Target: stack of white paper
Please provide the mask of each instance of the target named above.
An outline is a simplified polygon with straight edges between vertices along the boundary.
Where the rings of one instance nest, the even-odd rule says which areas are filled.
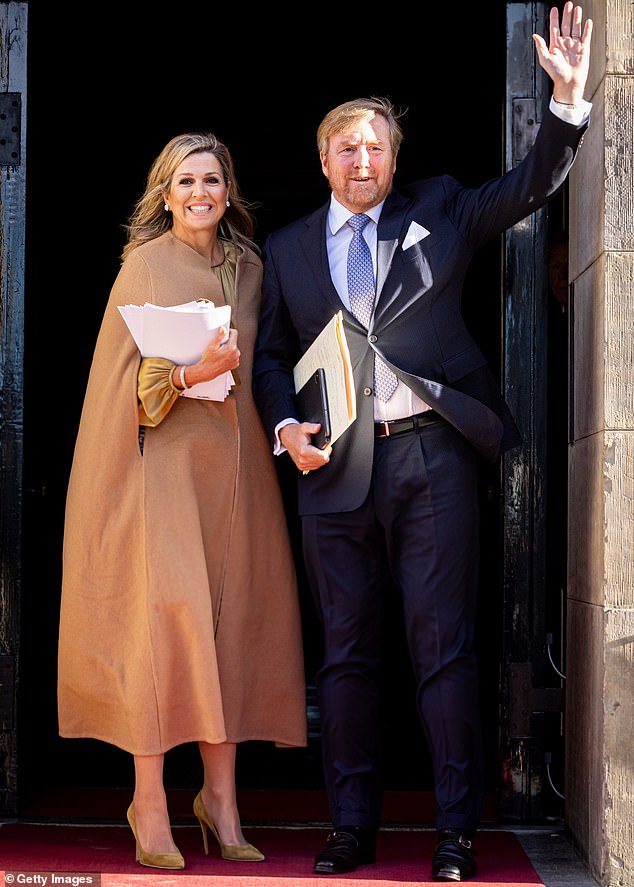
[[[168,307],[163,307],[147,303],[142,306],[134,305],[117,306],[133,337],[142,357],[158,357],[171,360],[180,366],[196,363],[220,326],[230,329],[231,306],[216,306],[206,299]],[[209,400],[224,401],[234,382],[232,373],[228,371],[215,379],[195,385],[183,392],[183,396]]]

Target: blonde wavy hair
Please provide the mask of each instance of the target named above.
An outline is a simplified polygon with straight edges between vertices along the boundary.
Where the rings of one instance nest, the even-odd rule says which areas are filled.
[[[251,211],[252,206],[242,198],[236,178],[233,160],[227,147],[211,132],[191,132],[175,136],[168,142],[154,161],[148,174],[145,191],[136,203],[128,221],[123,227],[127,235],[127,241],[121,256],[122,261],[137,247],[161,235],[172,227],[172,214],[164,210],[164,193],[169,191],[175,170],[189,155],[197,153],[212,153],[219,161],[225,183],[231,183],[230,206],[226,210],[219,224],[219,237],[242,247],[248,247],[259,253],[259,249],[253,240],[255,221]]]
[[[321,122],[317,131],[317,146],[320,153],[326,154],[328,150],[329,140],[332,135],[345,132],[361,121],[370,121],[376,116],[384,117],[388,125],[391,149],[395,158],[398,153],[403,137],[403,132],[398,119],[406,113],[405,109],[397,109],[388,98],[375,96],[368,98],[359,98],[345,102],[328,112]]]

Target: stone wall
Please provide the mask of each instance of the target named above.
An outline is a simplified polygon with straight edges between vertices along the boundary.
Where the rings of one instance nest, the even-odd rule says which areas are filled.
[[[583,4],[585,14],[594,20],[591,73],[586,97],[593,102],[591,125],[570,176],[571,367],[570,392],[572,438],[569,449],[569,536],[567,607],[566,764],[566,830],[602,887],[631,887],[634,883],[634,252],[634,7],[630,0],[592,0]]]

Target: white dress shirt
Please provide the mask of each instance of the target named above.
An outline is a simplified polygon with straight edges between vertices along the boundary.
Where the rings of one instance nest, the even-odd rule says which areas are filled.
[[[326,241],[331,277],[343,304],[350,309],[347,280],[347,259],[349,246],[353,235],[353,230],[347,223],[352,213],[340,204],[332,194],[326,228]],[[399,381],[396,389],[388,401],[382,401],[378,398],[374,397],[374,421],[386,421],[406,417],[426,410],[430,407],[419,398],[403,383]],[[365,212],[371,221],[364,228],[362,234],[368,244],[373,261],[375,280],[377,268],[377,225],[383,206],[384,201]]]

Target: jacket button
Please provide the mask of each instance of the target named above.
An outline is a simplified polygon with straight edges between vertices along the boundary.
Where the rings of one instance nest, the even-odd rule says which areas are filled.
[[[367,338],[369,338],[369,342],[374,343],[376,342],[378,337],[375,335],[371,335]]]
[[[363,393],[365,396],[369,396],[373,394],[373,389],[369,387],[364,387],[363,392]]]

